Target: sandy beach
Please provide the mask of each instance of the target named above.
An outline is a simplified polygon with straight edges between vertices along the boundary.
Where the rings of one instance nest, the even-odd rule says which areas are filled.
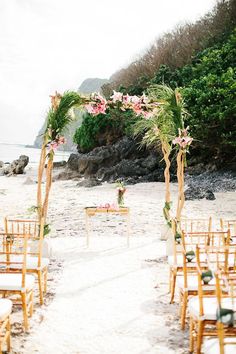
[[[93,218],[93,230],[89,250],[86,246],[84,207],[117,201],[115,185],[106,184],[88,189],[76,186],[77,181],[57,181],[53,183],[49,209],[49,221],[52,226],[52,231],[49,242],[52,248],[52,256],[49,271],[49,289],[44,306],[39,307],[37,298],[33,317],[30,321],[30,332],[23,334],[21,327],[19,313],[14,313],[12,317],[13,328],[12,345],[12,353],[16,354],[119,354],[175,354],[188,353],[188,328],[182,333],[178,320],[178,303],[169,305],[168,282],[168,267],[166,259],[166,242],[160,240],[160,230],[163,223],[162,210],[164,195],[164,183],[147,183],[128,186],[124,203],[131,208],[131,223],[132,233],[130,247],[126,247],[126,225],[121,216],[101,216]],[[36,170],[28,167],[26,175],[14,177],[0,177],[0,204],[1,228],[3,216],[29,216],[28,208],[35,204],[37,183],[25,184],[27,177],[31,176],[32,180],[36,181]],[[190,217],[203,217],[212,216],[215,221],[221,217],[235,218],[234,212],[236,203],[235,192],[215,193],[216,197],[214,201],[203,200],[186,202],[183,214]],[[172,184],[172,199],[176,199],[177,186]]]

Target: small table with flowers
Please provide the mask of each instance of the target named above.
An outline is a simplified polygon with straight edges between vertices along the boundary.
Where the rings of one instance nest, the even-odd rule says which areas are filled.
[[[90,236],[91,232],[90,225],[90,218],[98,214],[105,214],[124,215],[126,216],[127,226],[127,247],[129,247],[130,243],[131,228],[130,227],[130,208],[126,207],[113,208],[111,207],[105,208],[107,207],[98,207],[94,206],[96,207],[85,207],[86,226],[87,246],[88,247],[89,247],[90,241]]]

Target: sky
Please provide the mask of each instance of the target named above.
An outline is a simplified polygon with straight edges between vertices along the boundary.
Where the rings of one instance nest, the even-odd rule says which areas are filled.
[[[173,29],[176,25],[194,21],[211,9],[217,1],[213,0],[123,0],[116,1],[105,0],[0,0],[0,142],[32,144],[44,121],[50,102],[49,95],[56,91],[77,90],[84,79],[93,77],[108,78],[116,71],[126,66],[142,53],[163,33]]]

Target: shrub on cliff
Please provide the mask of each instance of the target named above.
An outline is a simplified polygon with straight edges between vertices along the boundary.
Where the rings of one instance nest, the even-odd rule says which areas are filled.
[[[107,145],[116,142],[120,138],[125,135],[132,135],[132,126],[137,119],[132,111],[130,110],[123,112],[117,109],[112,109],[106,114],[100,114],[96,116],[93,116],[89,114],[85,114],[83,118],[82,124],[76,131],[74,137],[74,141],[78,146],[78,150],[82,152],[87,152],[98,146]]]

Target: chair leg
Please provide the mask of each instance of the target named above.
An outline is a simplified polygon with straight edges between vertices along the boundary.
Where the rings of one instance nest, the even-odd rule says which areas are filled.
[[[48,293],[47,292],[47,274],[48,276],[47,272],[48,274],[47,267],[44,272],[44,294]]]
[[[10,317],[9,315],[6,327],[7,335],[7,351],[10,352],[11,348],[11,326],[10,321]]]
[[[44,301],[43,297],[43,293],[42,278],[42,274],[41,270],[39,271],[38,272],[38,279],[39,293],[40,301],[40,305],[43,305]]]
[[[187,307],[188,297],[188,293],[186,292],[185,291],[182,297],[182,305],[181,320],[181,329],[184,330],[185,328],[186,313]]]
[[[220,354],[224,354],[224,325],[222,323],[218,322],[217,323],[217,329],[219,341],[220,350]]]
[[[31,290],[30,297],[30,310],[29,315],[31,318],[33,314],[33,310],[34,304],[33,303],[34,299],[34,295],[33,290]]]
[[[192,353],[194,352],[194,332],[193,334],[194,330],[194,322],[192,317],[190,316],[189,334],[189,352]]]
[[[201,354],[201,349],[203,336],[204,326],[204,321],[199,320],[198,322],[197,329],[197,343],[196,354]]]
[[[172,285],[171,287],[172,281],[172,270],[170,266],[169,275],[169,293],[171,293],[171,291]]]
[[[25,293],[21,293],[22,304],[23,314],[24,324],[25,330],[28,330],[28,321],[27,306],[26,295]]]
[[[174,301],[175,292],[176,278],[176,271],[172,271],[172,275],[171,288],[171,296],[170,303],[173,303]]]

